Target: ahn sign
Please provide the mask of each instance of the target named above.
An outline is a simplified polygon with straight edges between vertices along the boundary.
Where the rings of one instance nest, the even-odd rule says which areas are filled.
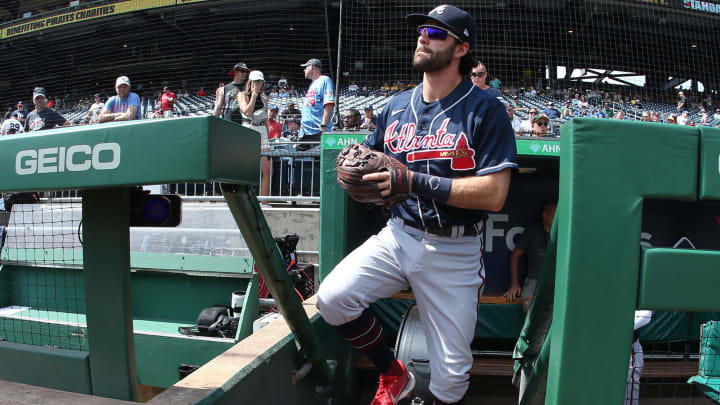
[[[54,147],[37,149],[21,150],[16,154],[15,163],[15,171],[17,175],[28,175],[48,173],[58,173],[67,171],[74,172],[87,171],[91,169],[98,170],[111,170],[116,168],[120,165],[121,149],[119,143],[100,143],[93,146],[89,145],[75,145],[67,147]]]

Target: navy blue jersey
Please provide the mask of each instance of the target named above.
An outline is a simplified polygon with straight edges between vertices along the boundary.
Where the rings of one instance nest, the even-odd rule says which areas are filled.
[[[370,148],[381,151],[407,164],[410,170],[441,177],[456,178],[489,174],[517,166],[516,148],[513,130],[504,106],[495,98],[475,86],[469,80],[463,80],[446,98],[435,102],[427,103],[422,100],[422,83],[414,89],[396,95],[385,107],[379,117],[376,130],[362,142]],[[410,198],[390,211],[393,217],[400,217],[410,225],[420,228],[436,226],[477,223],[485,217],[486,211],[458,208],[413,193]]]

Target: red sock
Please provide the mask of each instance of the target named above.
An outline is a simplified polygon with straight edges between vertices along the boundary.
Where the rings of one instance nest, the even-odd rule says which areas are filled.
[[[394,376],[398,376],[402,374],[403,370],[398,359],[394,359],[386,375]]]

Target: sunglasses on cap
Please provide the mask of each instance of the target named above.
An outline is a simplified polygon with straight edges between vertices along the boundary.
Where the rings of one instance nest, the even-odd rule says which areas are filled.
[[[421,36],[426,33],[429,39],[441,40],[445,40],[449,35],[453,37],[458,40],[461,40],[458,36],[451,32],[445,29],[436,26],[430,25],[423,25],[419,27],[417,31],[419,36]]]

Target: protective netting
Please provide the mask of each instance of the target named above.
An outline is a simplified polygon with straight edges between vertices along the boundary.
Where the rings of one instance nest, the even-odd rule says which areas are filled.
[[[0,338],[12,342],[79,350],[87,350],[87,337],[85,323],[85,295],[82,276],[81,211],[80,203],[48,203],[38,204],[14,204],[6,227],[2,227],[3,243],[1,257],[3,265],[0,271]]]

